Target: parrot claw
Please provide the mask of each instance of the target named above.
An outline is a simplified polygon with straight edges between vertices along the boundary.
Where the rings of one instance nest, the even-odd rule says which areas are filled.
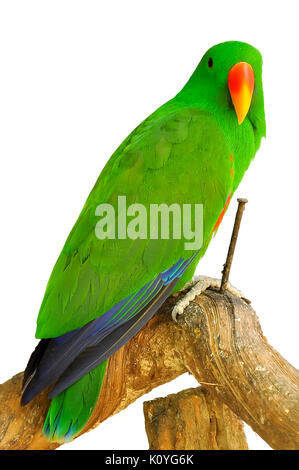
[[[221,284],[221,280],[219,279],[210,278],[205,276],[195,276],[191,282],[187,283],[183,290],[189,289],[185,296],[180,300],[178,302],[172,311],[172,318],[174,322],[177,322],[177,316],[182,314],[187,306],[193,301],[195,297],[199,295],[210,287],[220,289]],[[229,283],[226,290],[238,297],[244,299],[247,303],[251,303],[243,295],[241,291],[234,287]]]

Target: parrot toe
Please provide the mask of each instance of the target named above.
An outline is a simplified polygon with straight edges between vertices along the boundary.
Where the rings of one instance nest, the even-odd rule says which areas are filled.
[[[177,322],[177,316],[182,314],[188,305],[193,301],[195,297],[199,295],[209,288],[213,288],[220,289],[221,284],[221,280],[204,276],[194,276],[191,282],[187,283],[184,290],[188,290],[184,297],[178,301],[172,311],[172,318],[174,322]],[[229,283],[228,284],[226,290],[228,291],[237,297],[241,298],[250,304],[250,301],[244,297],[241,291],[236,288]]]

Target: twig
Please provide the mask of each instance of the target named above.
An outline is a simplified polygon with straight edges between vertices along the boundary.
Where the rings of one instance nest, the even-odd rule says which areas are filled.
[[[249,201],[247,199],[239,198],[238,201],[238,207],[235,219],[235,221],[231,238],[227,256],[222,273],[222,279],[221,283],[220,292],[223,293],[227,288],[228,281],[231,267],[235,249],[242,217],[245,208],[245,204]]]

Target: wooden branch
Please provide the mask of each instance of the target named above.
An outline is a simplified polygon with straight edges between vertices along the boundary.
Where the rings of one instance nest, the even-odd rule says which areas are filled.
[[[184,363],[188,369],[199,382],[219,384],[208,388],[211,392],[229,406],[234,413],[244,421],[274,449],[299,449],[299,373],[273,348],[269,345],[263,334],[257,317],[252,307],[244,301],[229,294],[222,295],[215,291],[209,291],[208,295],[203,295],[196,299],[185,311],[185,322],[181,322],[182,328],[181,343],[183,351]]]
[[[189,305],[183,316],[179,318],[178,325],[171,321],[171,311],[178,297],[171,297],[162,307],[158,314],[148,323],[144,329],[110,359],[98,403],[83,432],[90,430],[109,417],[125,408],[141,396],[155,387],[173,379],[187,370],[195,376],[199,382],[214,384],[205,386],[214,397],[218,397],[240,418],[248,423],[273,449],[299,449],[299,373],[269,345],[263,335],[256,315],[252,308],[243,301],[230,295],[208,290]],[[49,402],[46,393],[42,394],[25,407],[20,408],[22,373],[0,386],[0,449],[52,449],[60,445],[47,442],[41,433],[42,425]]]
[[[248,448],[242,422],[236,416],[222,401],[214,397],[202,387],[187,390],[161,398],[150,401],[144,403],[145,424],[150,450],[247,450]]]
[[[171,319],[170,310],[176,299],[170,298],[161,312],[148,323],[144,329],[114,355],[109,360],[99,399],[93,414],[82,433],[86,432],[95,427],[101,422],[125,408],[137,399],[154,388],[172,380],[186,371],[182,358],[174,347],[179,330]],[[20,407],[21,392],[23,373],[20,373],[2,385],[0,385],[0,450],[7,449],[19,450],[23,449],[50,450],[60,447],[58,443],[49,443],[42,434],[42,427],[49,404],[47,396],[47,391],[41,394],[24,407]]]

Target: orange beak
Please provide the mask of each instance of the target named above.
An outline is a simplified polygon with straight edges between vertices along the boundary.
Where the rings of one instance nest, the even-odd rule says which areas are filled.
[[[234,65],[231,69],[228,76],[228,85],[232,100],[237,115],[239,126],[243,122],[249,110],[251,103],[253,93],[254,89],[254,72],[252,66],[245,62],[241,62]]]

